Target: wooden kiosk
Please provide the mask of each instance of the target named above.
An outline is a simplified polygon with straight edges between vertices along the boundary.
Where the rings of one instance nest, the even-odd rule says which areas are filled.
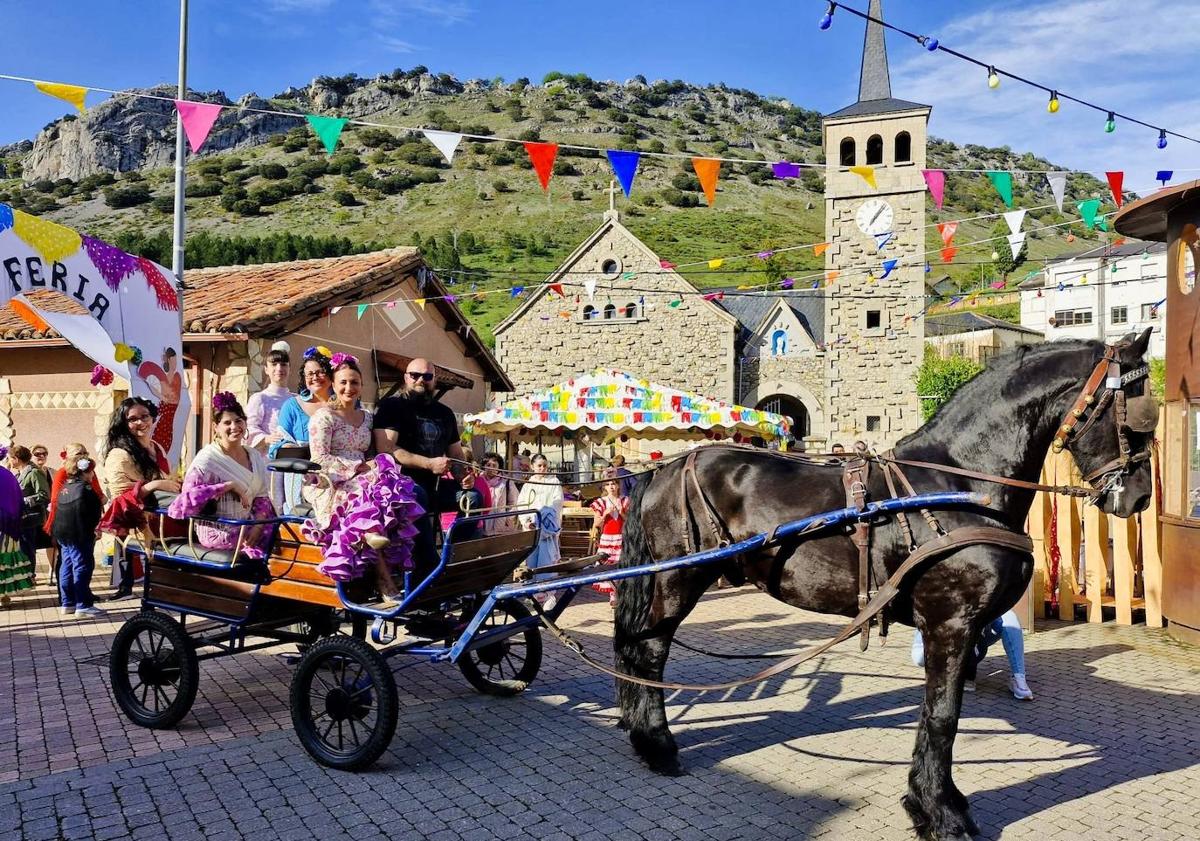
[[[1167,243],[1166,344],[1165,433],[1162,445],[1162,606],[1170,634],[1179,639],[1200,644],[1200,290],[1196,289],[1197,268],[1200,264],[1200,180],[1166,189],[1126,206],[1115,218],[1115,228],[1123,235]]]

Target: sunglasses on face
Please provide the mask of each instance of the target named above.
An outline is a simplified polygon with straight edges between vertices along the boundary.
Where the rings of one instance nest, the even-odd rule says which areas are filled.
[[[432,382],[436,376],[432,373],[426,372],[406,372],[408,377],[414,381],[418,381],[422,380],[426,382]]]
[[[33,452],[31,457],[38,458],[46,458],[49,454],[46,452]]]

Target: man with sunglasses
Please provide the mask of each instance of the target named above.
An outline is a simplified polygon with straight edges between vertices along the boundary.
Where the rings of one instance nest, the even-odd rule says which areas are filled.
[[[431,514],[456,510],[457,481],[443,478],[448,472],[457,478],[463,474],[466,457],[460,442],[460,435],[455,413],[437,400],[437,378],[435,366],[426,359],[415,358],[406,367],[404,387],[399,395],[379,401],[374,420],[374,440],[377,452],[391,454],[416,484],[418,502]],[[434,539],[435,517],[422,517],[418,521],[419,534],[416,540],[415,554],[418,561],[430,562],[435,557]]]

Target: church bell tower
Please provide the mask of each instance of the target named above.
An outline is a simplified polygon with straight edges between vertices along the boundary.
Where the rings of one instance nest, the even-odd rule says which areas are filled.
[[[860,439],[880,448],[888,447],[922,423],[915,379],[924,350],[923,297],[925,293],[925,181],[927,125],[931,107],[892,97],[884,27],[868,20],[864,40],[858,101],[823,118],[826,169],[826,272],[837,272],[825,294],[826,402],[830,443],[849,444]],[[882,20],[881,0],[870,0],[869,16]],[[887,260],[897,260],[896,267],[884,277]],[[851,167],[870,167],[858,174]]]

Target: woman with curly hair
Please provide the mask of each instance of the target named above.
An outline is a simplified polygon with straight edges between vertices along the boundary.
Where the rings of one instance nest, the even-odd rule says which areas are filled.
[[[270,534],[260,525],[244,527],[204,520],[205,513],[226,519],[263,520],[274,516],[274,508],[269,498],[269,477],[265,457],[254,448],[246,445],[247,425],[246,413],[231,392],[219,392],[212,399],[213,441],[197,453],[184,477],[181,493],[169,506],[168,515],[175,519],[194,518],[196,536],[203,547],[227,550],[239,549],[246,557],[258,559],[264,558]]]
[[[273,427],[273,432],[278,434],[278,438],[269,446],[268,456],[274,458],[281,447],[308,444],[310,419],[332,398],[332,381],[333,369],[330,363],[333,354],[324,345],[307,348],[303,355],[300,387],[297,395],[286,401],[280,410]],[[284,480],[284,511],[290,514],[295,506],[302,502],[301,491],[302,477],[289,473]]]

